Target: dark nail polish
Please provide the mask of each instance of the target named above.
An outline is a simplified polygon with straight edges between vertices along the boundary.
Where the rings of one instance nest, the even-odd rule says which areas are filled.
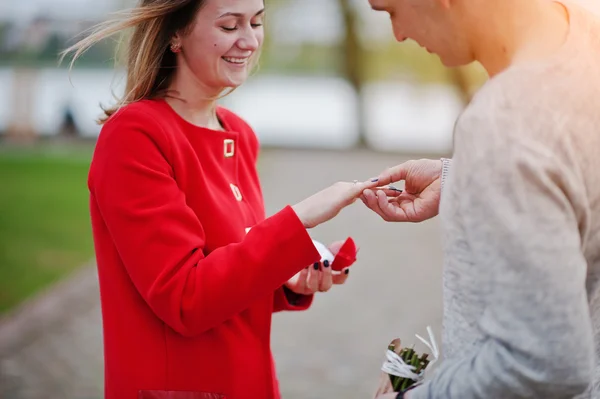
[[[348,273],[349,275],[349,269],[346,269],[344,273],[347,275]]]
[[[314,265],[313,264],[315,270],[318,270],[319,268],[319,262],[315,262]]]
[[[324,260],[323,264],[325,268],[328,268],[329,266],[329,262],[328,260]]]
[[[380,179],[377,178],[376,179],[372,179],[371,182],[376,182]]]

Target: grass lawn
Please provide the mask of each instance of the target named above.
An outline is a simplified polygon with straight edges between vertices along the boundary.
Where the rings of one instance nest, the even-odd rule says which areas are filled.
[[[92,150],[91,146],[72,148],[56,146],[38,148],[0,148],[0,315],[51,284],[93,258],[93,245],[88,210],[87,175]]]

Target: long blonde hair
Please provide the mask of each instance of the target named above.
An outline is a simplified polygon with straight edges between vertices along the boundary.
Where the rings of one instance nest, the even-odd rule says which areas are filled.
[[[116,18],[97,25],[90,35],[65,50],[61,53],[60,62],[69,54],[74,53],[69,66],[72,68],[76,60],[88,49],[99,42],[116,34],[124,34],[129,28],[133,30],[126,49],[126,62],[127,76],[125,93],[115,106],[108,108],[103,108],[104,116],[99,119],[97,123],[102,124],[123,106],[140,100],[164,96],[171,82],[176,65],[176,56],[169,49],[173,36],[179,32],[185,33],[191,29],[195,17],[207,0],[140,0],[138,5],[134,8],[120,13]]]

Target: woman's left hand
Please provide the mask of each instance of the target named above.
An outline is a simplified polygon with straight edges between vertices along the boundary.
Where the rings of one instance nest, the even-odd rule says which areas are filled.
[[[332,285],[340,285],[345,283],[349,274],[349,269],[347,268],[339,272],[332,271],[331,266],[327,260],[322,263],[318,262],[302,270],[285,283],[285,286],[296,294],[305,295],[310,295],[319,292],[325,292],[331,289]],[[328,248],[334,256],[338,253],[344,241],[338,241],[331,244]]]

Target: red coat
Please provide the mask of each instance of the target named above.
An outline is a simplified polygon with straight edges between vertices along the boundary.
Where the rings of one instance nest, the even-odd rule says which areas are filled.
[[[307,309],[313,297],[292,297],[281,286],[299,270],[321,259],[305,228],[289,206],[266,219],[256,167],[258,142],[251,128],[238,117],[221,107],[217,113],[227,131],[214,131],[192,125],[181,118],[162,100],[148,100],[129,105],[114,115],[104,126],[98,140],[89,174],[90,204],[99,276],[103,320],[105,359],[105,397],[113,399],[160,398],[185,398],[272,399],[280,397],[270,347],[271,316],[274,311]]]

